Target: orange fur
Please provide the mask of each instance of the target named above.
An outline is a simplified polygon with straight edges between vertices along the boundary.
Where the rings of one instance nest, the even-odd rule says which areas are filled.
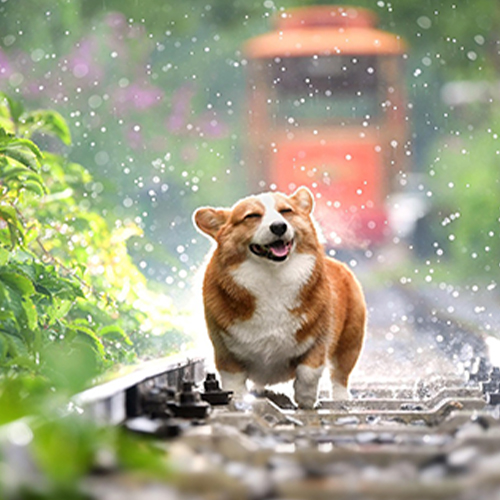
[[[290,196],[279,193],[250,197],[240,201],[230,209],[201,208],[195,212],[194,221],[198,228],[216,241],[217,245],[206,270],[203,287],[205,314],[209,335],[214,346],[216,368],[231,381],[230,373],[243,380],[247,377],[263,385],[296,377],[296,398],[301,406],[311,407],[316,398],[317,372],[329,361],[333,385],[347,388],[349,376],[357,360],[362,347],[365,328],[366,307],[361,287],[351,271],[343,264],[326,256],[320,243],[311,217],[313,198],[307,188],[300,188]],[[267,223],[278,222],[288,227],[283,239],[292,237],[288,245],[293,245],[284,261],[270,262],[266,256],[256,255],[249,250],[258,238],[268,238]],[[263,277],[262,293],[254,282],[256,274]],[[257,328],[261,323],[269,329],[269,336]],[[269,245],[257,245],[257,250],[262,253]],[[283,342],[283,363],[279,360],[281,342]],[[303,394],[310,388],[313,394],[310,398]],[[275,323],[270,314],[276,314]],[[256,335],[255,341],[247,335]]]

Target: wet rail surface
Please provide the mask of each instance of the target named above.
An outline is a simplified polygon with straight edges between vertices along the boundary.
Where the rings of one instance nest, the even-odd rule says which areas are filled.
[[[249,499],[496,499],[500,498],[500,372],[490,361],[484,333],[474,328],[461,326],[440,313],[432,302],[400,288],[392,288],[385,293],[368,296],[371,317],[368,336],[362,356],[352,377],[352,400],[332,401],[323,386],[318,407],[311,411],[297,409],[289,397],[287,387],[239,400],[217,389],[213,376],[206,374],[206,360],[175,358],[165,362],[158,362],[126,377],[92,389],[78,396],[77,401],[93,418],[127,427],[130,431],[151,436],[164,446],[176,471],[169,486],[124,483],[119,479],[88,478],[88,489],[99,499],[123,498]]]

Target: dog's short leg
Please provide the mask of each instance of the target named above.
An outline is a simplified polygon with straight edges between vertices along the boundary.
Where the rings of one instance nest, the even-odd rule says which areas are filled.
[[[349,390],[347,386],[347,381],[343,378],[342,381],[337,380],[335,373],[335,369],[333,369],[331,376],[331,398],[334,400],[340,400],[342,401],[351,399],[351,395]]]
[[[316,403],[318,390],[318,384],[324,369],[324,365],[314,368],[304,364],[297,365],[296,376],[294,383],[294,395],[296,403],[302,408],[307,409],[312,409]]]
[[[248,377],[245,369],[232,355],[221,340],[222,335],[215,327],[211,330],[210,330],[212,341],[214,345],[215,365],[220,375],[222,388],[226,391],[233,391],[235,396],[244,395],[247,393],[246,381]]]
[[[348,390],[349,381],[349,377],[359,357],[362,348],[366,325],[366,313],[363,296],[359,286],[352,286],[352,291],[353,297],[341,332],[337,342],[331,346],[329,354],[331,365],[332,398],[340,400],[346,399],[350,399],[350,394]]]
[[[233,373],[222,370],[219,370],[219,372],[221,379],[222,388],[226,391],[233,391],[235,396],[239,396],[243,395],[247,393],[247,389],[246,385],[247,375],[245,372],[235,372]]]

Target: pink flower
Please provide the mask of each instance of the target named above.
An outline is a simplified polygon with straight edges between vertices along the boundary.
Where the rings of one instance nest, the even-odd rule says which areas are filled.
[[[9,60],[6,54],[0,49],[0,79],[8,78],[12,73],[13,72],[10,61]]]
[[[105,21],[108,26],[114,30],[122,30],[128,28],[127,21],[125,15],[120,12],[113,11],[106,15]]]
[[[171,114],[168,118],[166,126],[169,131],[179,133],[188,123],[191,112],[191,101],[194,95],[194,91],[191,85],[185,85],[176,90],[172,97],[171,106],[172,110]]]
[[[82,79],[89,82],[99,80],[103,73],[94,56],[97,52],[95,45],[95,41],[91,39],[83,39],[76,47],[68,59],[68,68],[77,79]]]
[[[143,111],[159,104],[163,98],[164,94],[162,90],[147,83],[142,85],[136,83],[132,83],[126,87],[118,89],[114,93],[114,103],[118,114],[123,114],[132,108],[133,110]]]
[[[208,111],[198,116],[196,123],[197,128],[203,133],[205,137],[212,138],[220,138],[226,136],[228,132],[228,126],[218,118],[216,112],[212,111]]]
[[[140,130],[141,129],[131,128],[127,131],[126,137],[128,142],[128,144],[132,149],[139,149],[144,146],[144,140],[143,135]]]

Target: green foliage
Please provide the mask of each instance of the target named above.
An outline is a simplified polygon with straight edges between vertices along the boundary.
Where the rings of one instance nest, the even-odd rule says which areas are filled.
[[[9,474],[10,492],[2,490],[0,481],[0,492],[2,500],[13,499],[63,500],[88,498],[79,486],[80,480],[91,471],[105,468],[109,473],[125,471],[139,479],[168,480],[171,476],[171,469],[165,449],[155,442],[129,434],[124,429],[117,427],[110,428],[96,425],[75,413],[69,413],[56,418],[43,414],[38,416],[36,420],[23,419],[4,426],[0,438],[0,446],[17,444],[19,457],[29,449],[29,455],[25,455],[23,459],[29,467],[25,468],[16,468],[0,455],[0,466],[3,474]]]
[[[70,349],[75,345],[85,343],[91,346],[98,360],[104,365],[113,359],[106,352],[100,339],[89,326],[87,322],[78,317],[78,301],[88,302],[94,300],[96,308],[101,297],[95,299],[90,289],[85,295],[84,288],[91,288],[84,280],[82,263],[73,270],[65,266],[78,262],[69,251],[56,257],[51,253],[51,247],[63,245],[56,223],[65,224],[71,211],[68,201],[69,195],[59,199],[56,194],[72,189],[60,165],[65,161],[55,155],[48,155],[45,159],[35,144],[28,137],[40,130],[65,140],[69,139],[68,127],[57,113],[46,112],[26,113],[9,98],[4,96],[2,110],[3,123],[10,119],[9,129],[23,134],[22,138],[4,128],[0,129],[0,216],[2,224],[0,228],[0,314],[2,322],[0,329],[0,370],[26,370],[36,373],[43,371],[45,364],[46,345],[62,342]],[[50,195],[48,187],[51,183],[55,189]],[[120,358],[125,359],[128,352],[124,349]],[[46,182],[44,177],[51,177],[50,182]]]
[[[500,240],[498,236],[500,232],[500,149],[498,145],[498,135],[500,131],[500,109],[492,108],[491,116],[487,123],[458,132],[453,139],[447,142],[439,148],[430,172],[431,188],[440,194],[435,206],[440,216],[434,229],[445,250],[443,263],[452,262],[454,277],[471,281],[475,280],[500,281]]]
[[[33,444],[34,453],[38,463],[42,465],[42,472],[54,482],[58,490],[74,491],[75,481],[79,479],[93,467],[99,465],[99,454],[106,453],[115,466],[123,470],[127,470],[165,480],[169,471],[165,451],[154,445],[154,443],[138,439],[119,428],[100,428],[74,415],[69,415],[61,419],[55,420],[45,420],[36,427]]]
[[[68,412],[63,419],[58,417],[72,395],[84,389],[97,376],[117,363],[131,362],[159,345],[157,339],[165,334],[179,343],[163,342],[164,350],[157,349],[155,355],[161,355],[178,347],[187,338],[174,330],[172,307],[167,297],[151,290],[128,254],[127,239],[141,236],[141,229],[131,223],[111,229],[103,217],[93,210],[86,196],[94,181],[85,168],[57,154],[41,151],[32,138],[54,137],[66,144],[72,139],[64,119],[57,112],[41,110],[27,113],[21,104],[2,93],[0,99],[0,409],[0,425],[25,425],[24,435],[31,435],[30,452],[35,465],[47,480],[49,498],[80,498],[75,482],[94,466],[103,447],[112,451],[118,466],[140,470],[146,468],[165,473],[164,459],[150,445],[137,442],[120,431],[95,427],[76,413]],[[33,424],[19,423],[25,416],[36,417]],[[2,461],[0,452],[0,469],[7,467]]]
[[[20,104],[3,95],[0,110],[3,127],[0,132],[0,373],[12,370],[26,370],[36,374],[43,373],[52,350],[59,345],[68,351],[88,346],[96,357],[97,365],[102,369],[117,361],[132,361],[135,356],[133,338],[143,336],[141,326],[149,310],[144,301],[153,305],[158,296],[147,288],[145,279],[132,262],[125,245],[130,236],[140,234],[140,230],[132,225],[111,230],[103,218],[91,210],[84,197],[93,178],[84,168],[56,154],[42,153],[31,139],[33,135],[42,132],[67,142],[71,139],[67,126],[59,114],[50,111],[24,112]],[[171,312],[164,309],[163,314],[171,318]]]

